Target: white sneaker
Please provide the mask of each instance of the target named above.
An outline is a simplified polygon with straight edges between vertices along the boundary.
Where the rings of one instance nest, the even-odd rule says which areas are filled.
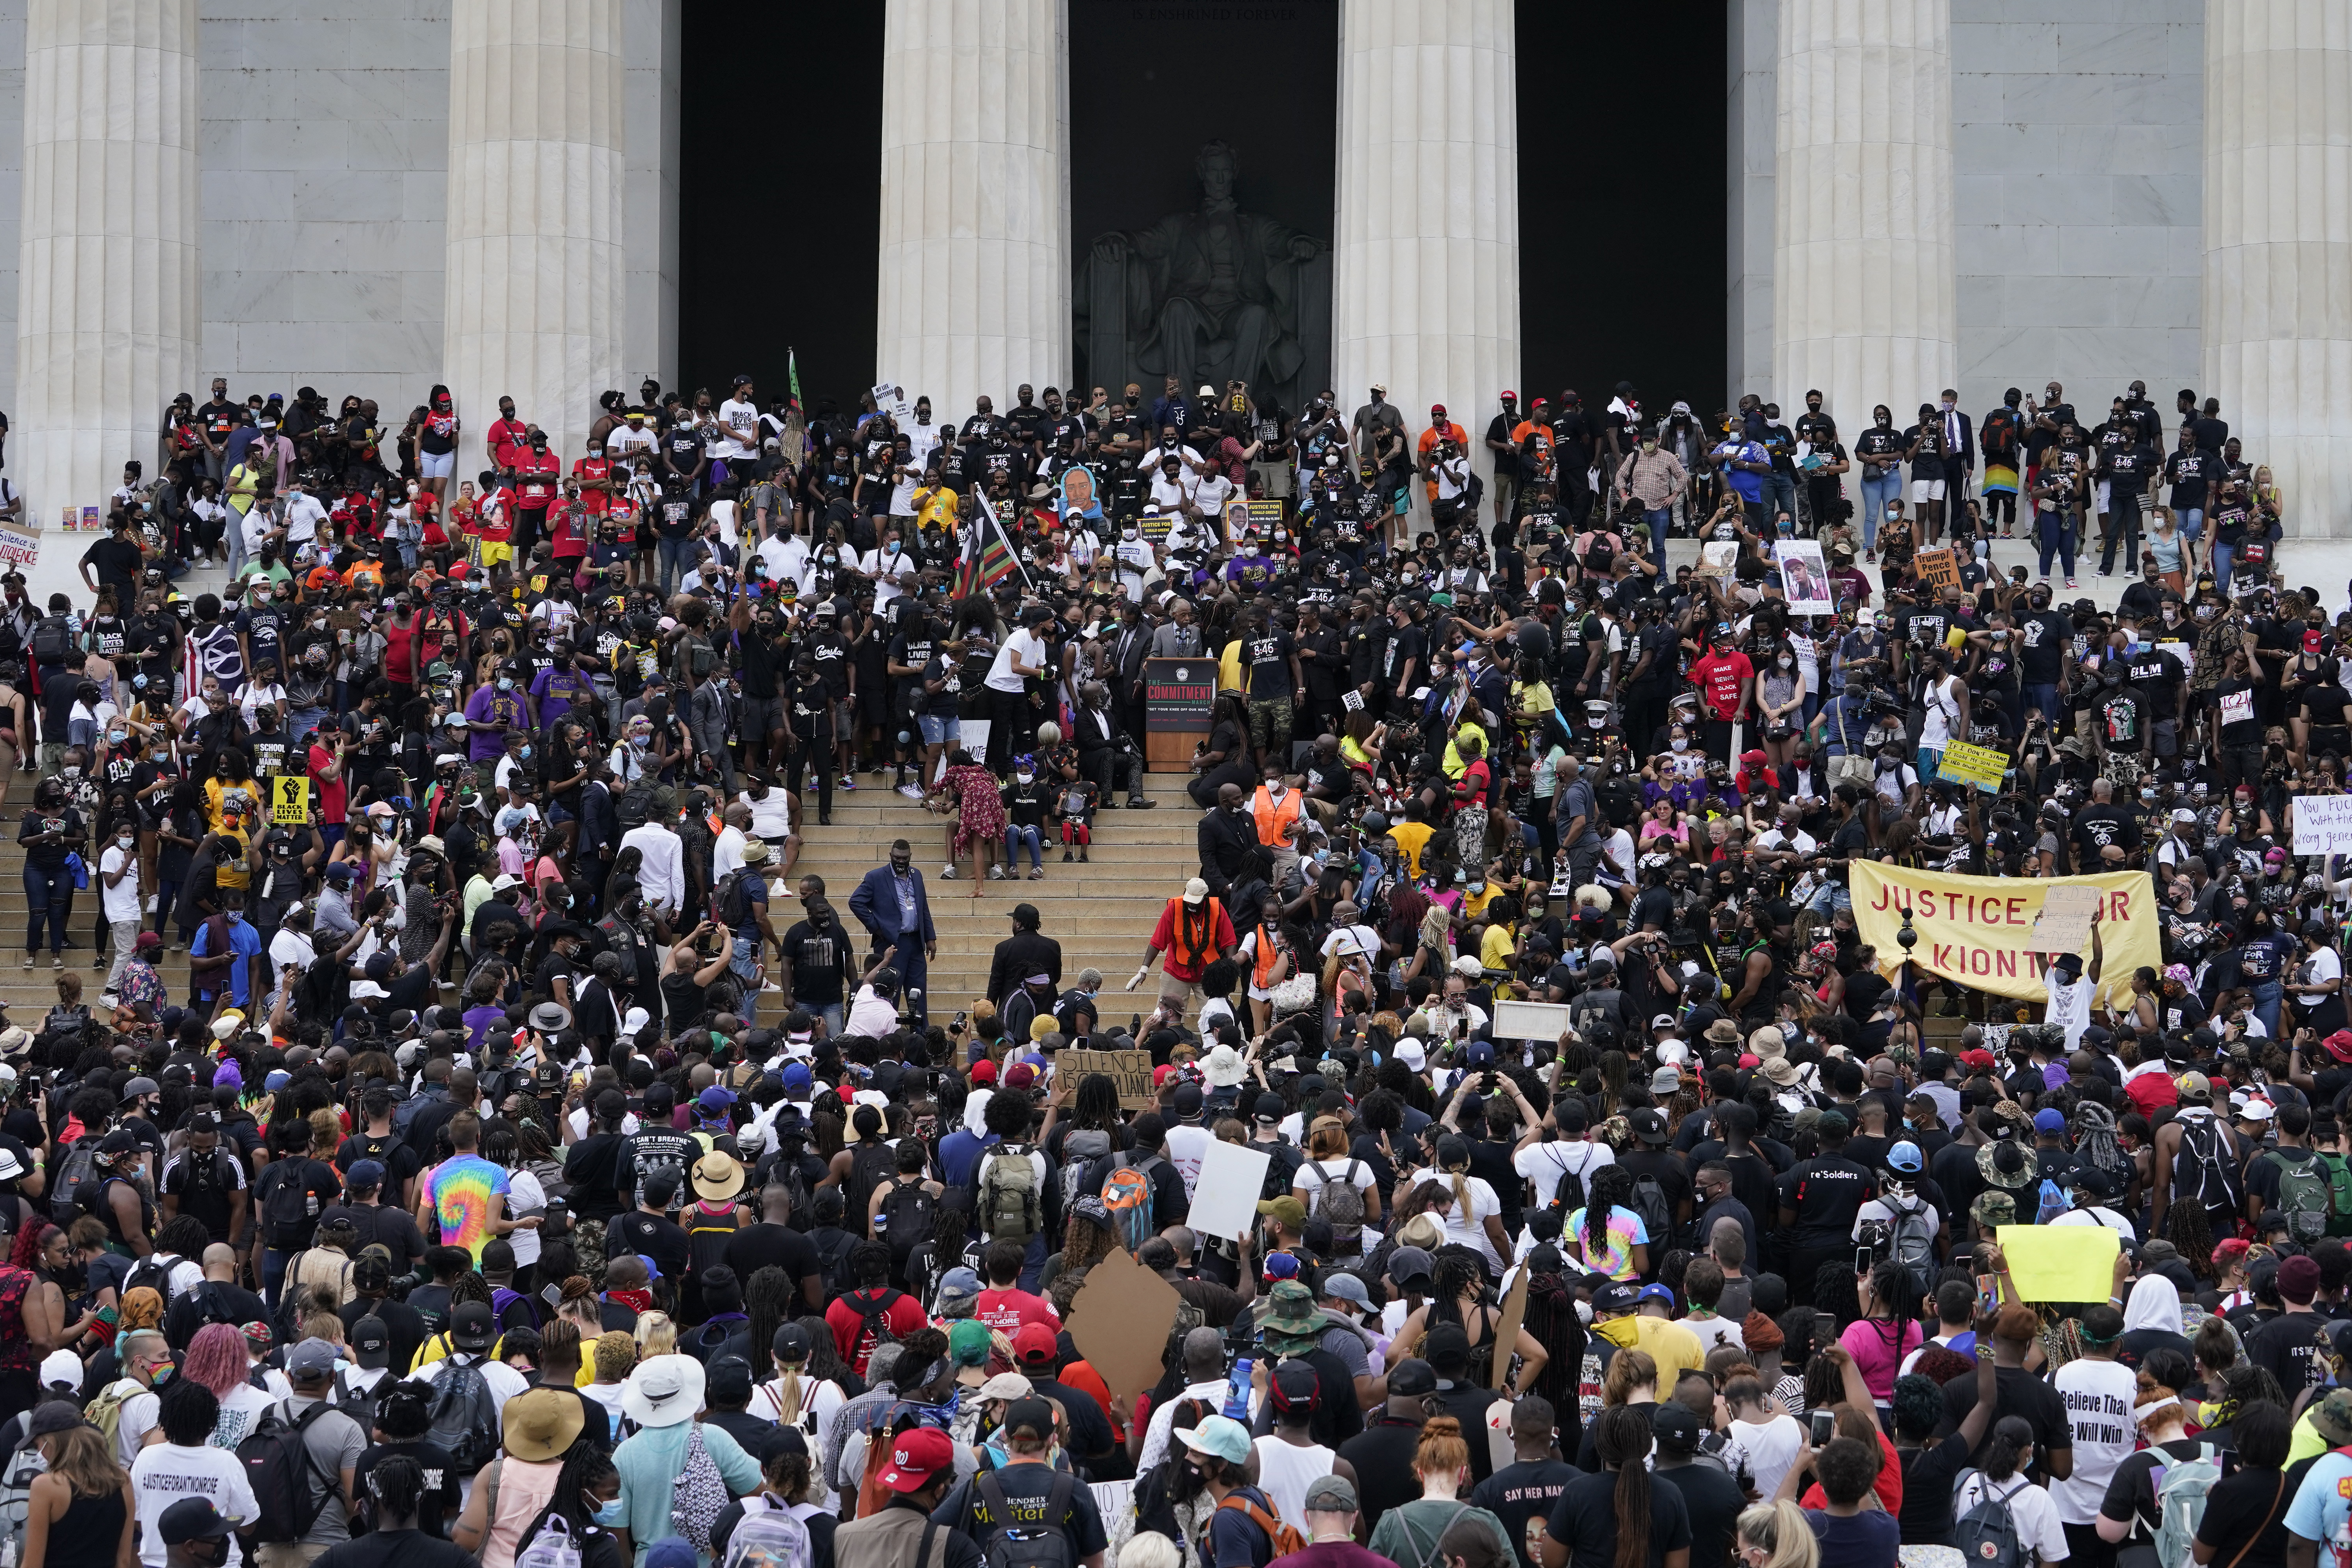
[[[145,900],[144,908],[144,912],[152,913],[157,910],[157,896],[151,895]]]
[[[924,798],[924,791],[918,785],[909,784],[898,786],[897,793],[908,799],[919,802]]]
[[[783,989],[779,983],[772,981],[763,982],[761,989],[762,993],[780,993]]]

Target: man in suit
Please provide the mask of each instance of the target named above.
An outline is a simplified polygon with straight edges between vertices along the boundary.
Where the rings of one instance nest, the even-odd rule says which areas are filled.
[[[1958,408],[1956,390],[1948,388],[1941,392],[1937,416],[1943,427],[1945,497],[1930,532],[1931,541],[1941,536],[1941,521],[1960,515],[1965,511],[1969,479],[1977,460],[1972,418]]]
[[[1219,785],[1216,806],[1204,814],[1197,827],[1196,840],[1202,879],[1217,900],[1225,900],[1234,878],[1250,864],[1259,839],[1241,785],[1229,782]]]
[[[849,912],[869,931],[875,957],[889,948],[897,949],[894,965],[917,1026],[927,1022],[927,961],[935,956],[937,937],[920,871],[913,867],[909,841],[900,837],[890,846],[887,864],[868,871],[848,899]]]
[[[1111,643],[1110,658],[1114,713],[1124,733],[1139,738],[1145,733],[1146,710],[1143,664],[1150,655],[1154,630],[1145,623],[1141,604],[1130,599],[1122,606],[1120,626]]]
[[[1123,751],[1119,742],[1126,731],[1112,708],[1108,689],[1098,682],[1086,682],[1080,689],[1081,706],[1074,721],[1080,773],[1096,784],[1102,805],[1109,806],[1123,777],[1127,791],[1126,806],[1130,809],[1149,809],[1155,804],[1141,794],[1141,757]]]
[[[986,993],[987,1001],[1002,1008],[1004,999],[1033,975],[1044,974],[1057,985],[1064,972],[1060,942],[1040,935],[1041,916],[1035,906],[1024,901],[1012,909],[1013,934],[995,947]]]

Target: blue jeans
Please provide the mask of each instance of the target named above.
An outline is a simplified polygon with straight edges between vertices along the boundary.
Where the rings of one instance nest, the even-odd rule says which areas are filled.
[[[265,1246],[261,1250],[261,1275],[266,1302],[275,1312],[288,1268],[295,1254]]]
[[[2202,539],[2204,511],[2198,508],[2183,508],[2176,510],[2175,516],[2176,526],[2183,538],[2192,541]]]
[[[2278,1038],[2284,984],[2278,980],[2256,982],[2251,988],[2254,1014],[2263,1023],[2273,1039]]]
[[[2059,687],[2054,683],[2032,683],[2023,687],[2028,704],[2042,714],[2046,721],[2054,727],[2059,721]]]
[[[1654,510],[1643,509],[1642,515],[1649,526],[1651,543],[1650,554],[1653,561],[1664,573],[1665,566],[1665,544],[1672,511],[1670,507]]]
[[[664,534],[657,541],[657,569],[660,590],[666,596],[675,592],[677,583],[691,563],[689,551],[693,542],[689,537],[673,538]]]
[[[47,921],[50,952],[54,955],[63,951],[76,889],[72,872],[61,867],[52,872],[40,869],[28,861],[23,868],[23,881],[30,914],[25,952],[30,956],[40,948],[45,915]]]
[[[1887,504],[1902,499],[1902,485],[1899,470],[1891,469],[1881,477],[1874,479],[1865,474],[1861,480],[1862,506],[1865,549],[1873,549],[1881,519]]]
[[[2217,539],[2212,544],[2210,550],[2211,569],[2217,591],[2226,596],[2229,591],[2235,545],[2222,542]]]
[[[1008,825],[1004,839],[1005,868],[1008,875],[1016,869],[1020,850],[1025,844],[1033,869],[1042,868],[1040,830],[1034,826]]]
[[[2041,542],[2039,574],[2043,579],[2049,575],[2053,555],[2063,561],[2063,575],[2071,580],[2075,574],[2075,528],[2072,514],[2042,510],[2036,514],[2036,524]]]

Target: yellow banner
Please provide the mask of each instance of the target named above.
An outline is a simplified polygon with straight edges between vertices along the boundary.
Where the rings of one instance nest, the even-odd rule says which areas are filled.
[[[2056,954],[2037,952],[2032,945],[2033,928],[2048,889],[2066,884],[2097,889],[2105,897],[2099,929],[2103,957],[2099,994],[2101,1001],[2128,993],[2131,975],[2137,967],[2161,968],[2161,942],[2151,878],[2139,871],[2053,879],[2019,879],[1968,876],[1889,867],[1878,862],[1856,859],[1848,868],[1854,916],[1861,940],[1874,947],[1880,970],[1891,975],[1906,956],[1897,938],[1907,908],[1917,940],[1908,957],[1921,969],[1992,994],[2031,1002],[2047,1002],[2043,975]]]
[[[1941,780],[1973,784],[1985,790],[1997,793],[2006,773],[2009,759],[2004,752],[1966,742],[1949,742],[1940,754],[1937,776]]]
[[[1998,1226],[1999,1245],[2020,1299],[2026,1303],[2093,1303],[2105,1300],[2115,1289],[2114,1268],[2119,1250],[2119,1233],[2103,1225],[2055,1226],[2013,1225]]]

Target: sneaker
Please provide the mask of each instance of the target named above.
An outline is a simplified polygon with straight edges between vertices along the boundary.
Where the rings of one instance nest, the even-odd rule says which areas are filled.
[[[29,972],[36,967],[36,960],[34,955],[28,953],[24,959],[24,968]]]
[[[2078,581],[2071,576],[2064,579],[2064,586],[2071,591],[2079,588]]]
[[[144,901],[144,912],[152,913],[157,910],[157,897],[150,894]]]
[[[779,993],[783,989],[777,982],[768,981],[763,983],[761,988],[762,993]]]
[[[1149,810],[1156,807],[1156,802],[1141,795],[1130,795],[1125,803],[1127,809]]]
[[[1074,852],[1070,847],[1065,847],[1061,852],[1061,863],[1070,863],[1074,858]]]
[[[945,867],[940,874],[943,879],[960,879],[960,874],[955,865],[951,863]]]
[[[986,876],[988,880],[1003,880],[1006,879],[1005,868],[1001,866],[991,866]]]
[[[908,799],[919,802],[924,798],[924,792],[919,786],[910,784],[898,786],[897,793]]]
[[[184,951],[184,945],[182,941],[175,939],[169,945],[167,951],[171,954],[179,954]],[[30,967],[29,961],[27,966]]]
[[[62,956],[53,952],[51,964],[52,970],[63,970],[66,966]]]
[[[845,773],[840,779],[838,787],[845,792],[854,793],[857,787],[854,775]]]
[[[118,1005],[118,997],[113,992],[101,992],[99,998],[100,1005],[110,1009]]]
[[[1042,867],[1034,867],[1028,874],[1028,879],[1033,880],[1045,879],[1045,873]]]

